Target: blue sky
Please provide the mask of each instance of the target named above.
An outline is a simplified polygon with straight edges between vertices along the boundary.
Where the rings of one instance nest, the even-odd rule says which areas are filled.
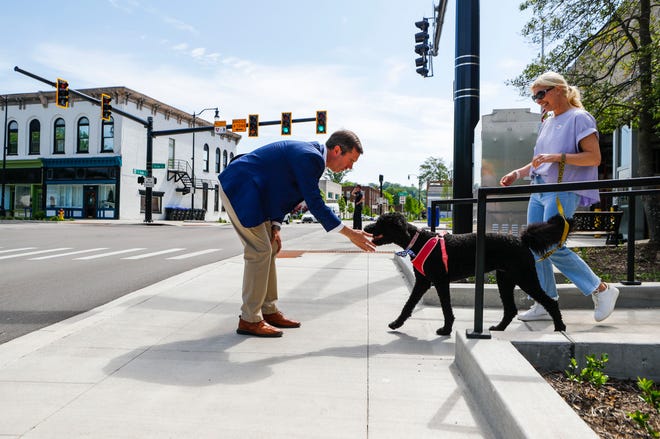
[[[259,113],[261,121],[279,119],[281,111],[291,111],[294,118],[313,117],[316,110],[327,110],[329,132],[345,127],[356,132],[362,141],[365,152],[346,179],[366,184],[378,181],[378,174],[383,174],[386,181],[408,184],[408,174],[417,174],[419,166],[428,157],[441,157],[449,166],[453,161],[453,114],[452,85],[454,77],[455,33],[455,0],[449,0],[438,56],[434,60],[434,77],[424,79],[415,73],[414,22],[433,15],[433,1],[367,0],[196,1],[152,0],[40,0],[9,2],[3,5],[3,43],[0,49],[0,94],[48,90],[48,86],[13,71],[14,65],[49,79],[66,78],[72,88],[125,86],[193,114],[207,107],[220,107],[222,119],[245,118],[251,113]],[[481,23],[480,114],[489,114],[496,108],[539,108],[527,97],[522,97],[504,81],[514,78],[541,50],[525,42],[519,33],[528,18],[517,10],[520,0],[481,0]],[[241,154],[269,142],[280,140],[278,127],[261,127],[258,139],[244,136],[237,148]],[[327,137],[315,135],[314,123],[294,124],[291,139],[325,141]],[[212,121],[212,111],[201,116]]]

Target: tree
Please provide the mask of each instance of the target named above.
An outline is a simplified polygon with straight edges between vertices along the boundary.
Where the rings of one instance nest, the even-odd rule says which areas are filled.
[[[423,184],[429,181],[451,181],[450,172],[442,158],[428,157],[419,168],[419,177]]]
[[[351,169],[346,170],[338,172],[333,171],[328,168],[327,167],[324,176],[334,183],[342,184],[342,181],[351,170]]]
[[[543,72],[550,70],[562,73],[570,83],[581,90],[585,107],[598,121],[600,133],[606,134],[627,123],[638,130],[637,147],[640,177],[652,176],[660,166],[656,149],[659,141],[657,131],[660,127],[660,4],[656,1],[642,0],[527,0],[520,4],[520,11],[531,10],[533,16],[523,29],[522,34],[534,43],[544,42],[553,48],[546,56],[542,55],[526,67],[521,75],[509,82],[520,89],[521,94],[527,94],[529,84]],[[655,255],[660,244],[660,195],[643,197],[644,208],[650,231],[649,252]]]

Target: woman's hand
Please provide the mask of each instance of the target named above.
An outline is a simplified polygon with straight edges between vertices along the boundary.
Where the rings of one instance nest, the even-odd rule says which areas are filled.
[[[537,168],[544,163],[559,162],[561,159],[561,154],[540,154],[532,158],[532,165],[536,168]]]
[[[508,186],[515,182],[519,177],[519,173],[517,169],[503,176],[500,181],[500,185],[503,186]]]

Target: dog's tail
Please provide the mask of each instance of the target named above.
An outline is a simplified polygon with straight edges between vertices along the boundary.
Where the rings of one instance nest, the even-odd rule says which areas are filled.
[[[545,254],[552,245],[560,242],[564,231],[564,219],[559,215],[555,215],[546,222],[530,224],[521,236],[521,241],[534,252],[538,254]],[[569,226],[569,234],[573,229],[573,219],[567,219]]]

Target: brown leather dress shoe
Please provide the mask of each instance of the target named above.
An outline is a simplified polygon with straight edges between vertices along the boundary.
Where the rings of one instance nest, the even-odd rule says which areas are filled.
[[[300,322],[288,319],[279,311],[271,314],[264,314],[263,316],[265,321],[269,324],[276,327],[281,328],[296,328],[301,326]]]
[[[236,332],[243,335],[251,335],[259,337],[281,337],[283,334],[283,332],[270,325],[264,320],[255,323],[246,321],[239,317],[239,323],[238,328]]]

